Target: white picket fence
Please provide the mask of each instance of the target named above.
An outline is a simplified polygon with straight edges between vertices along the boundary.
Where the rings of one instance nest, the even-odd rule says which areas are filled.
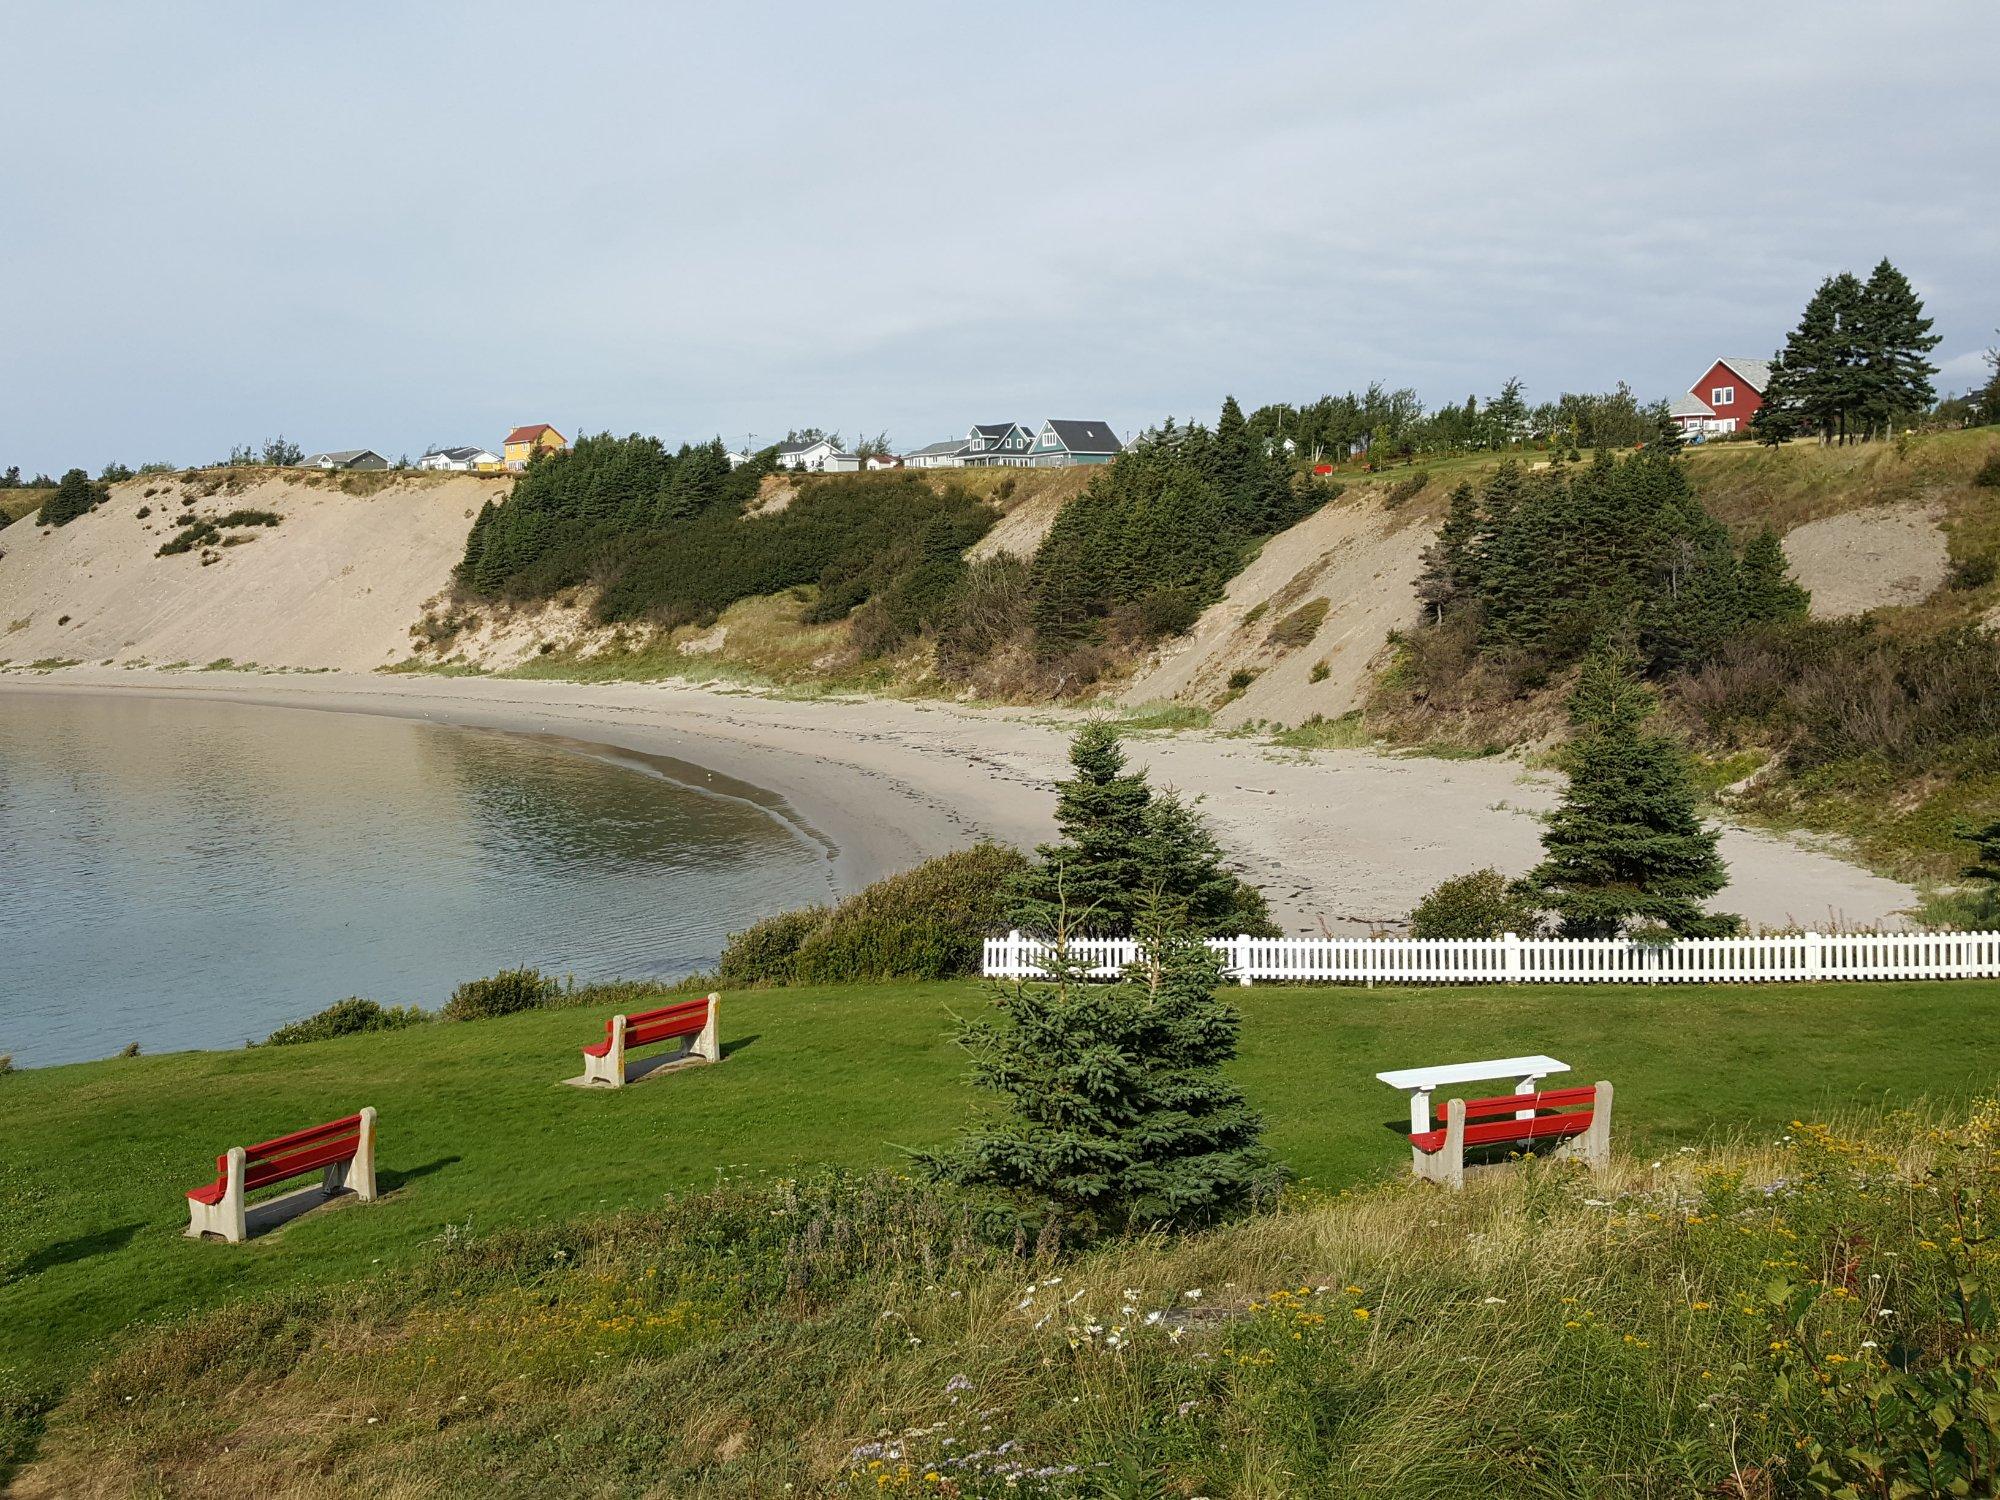
[[[1212,938],[1206,946],[1222,955],[1226,975],[1247,986],[1258,980],[1329,983],[1662,982],[1742,982],[2000,977],[2000,933],[1905,932],[1841,935],[1806,933],[1785,936],[1683,939],[1664,944],[1615,939],[1420,939]],[[984,942],[983,972],[988,978],[1029,979],[1043,976],[1049,946],[1016,932]],[[1071,941],[1070,954],[1094,978],[1114,978],[1137,957],[1139,944],[1133,939],[1091,938]]]

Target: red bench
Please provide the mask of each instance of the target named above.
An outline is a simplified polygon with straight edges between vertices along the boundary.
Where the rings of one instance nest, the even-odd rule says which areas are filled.
[[[584,1075],[570,1082],[583,1086],[600,1084],[615,1088],[682,1065],[721,1061],[718,1038],[719,996],[712,993],[706,997],[627,1015],[617,1015],[607,1020],[605,1039],[583,1047]],[[674,1057],[651,1059],[627,1065],[627,1050],[676,1040],[686,1043]]]
[[[235,1146],[216,1158],[217,1180],[186,1193],[190,1209],[189,1238],[213,1234],[235,1244],[247,1238],[246,1196],[256,1189],[318,1171],[322,1173],[321,1192],[328,1197],[351,1190],[360,1202],[373,1202],[377,1196],[374,1166],[377,1112],[370,1106],[353,1115],[245,1148]]]
[[[1559,1141],[1555,1156],[1581,1159],[1594,1171],[1608,1165],[1613,1088],[1608,1081],[1592,1086],[1509,1094],[1471,1101],[1452,1099],[1444,1105],[1442,1125],[1410,1134],[1416,1175],[1455,1189],[1463,1186],[1465,1147]]]

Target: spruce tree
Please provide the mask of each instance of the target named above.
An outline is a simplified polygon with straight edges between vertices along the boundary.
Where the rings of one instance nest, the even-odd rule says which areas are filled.
[[[1926,357],[1941,340],[1932,330],[1933,320],[1925,316],[1923,302],[1902,272],[1884,257],[1863,287],[1857,310],[1859,335],[1868,362],[1867,414],[1887,429],[1896,416],[1926,411],[1936,399],[1930,377],[1938,372]]]
[[[73,468],[64,474],[54,494],[41,506],[40,519],[43,524],[59,527],[89,511],[108,497],[108,487],[92,483],[86,471],[80,468]]]
[[[1116,984],[1091,984],[1067,970],[1050,983],[1022,985],[999,1001],[1005,1021],[975,1021],[962,1028],[960,1040],[974,1058],[973,1083],[1006,1097],[1007,1112],[971,1130],[955,1145],[919,1158],[935,1177],[965,1186],[998,1189],[1024,1207],[1055,1216],[1059,1232],[1110,1232],[1192,1226],[1212,1221],[1241,1206],[1276,1173],[1260,1139],[1263,1122],[1221,1070],[1236,1052],[1238,1021],[1233,1008],[1216,998],[1220,960],[1154,905],[1141,957]]]
[[[1115,728],[1099,722],[1080,729],[1070,744],[1071,778],[1058,782],[1056,820],[1062,839],[1037,848],[1038,862],[1011,882],[1008,893],[1011,924],[1050,938],[1062,930],[1075,934],[1122,936],[1134,933],[1148,902],[1156,898],[1201,936],[1277,935],[1262,894],[1225,868],[1222,851],[1203,819],[1171,792],[1154,795],[1143,771],[1129,771]]]
[[[1481,520],[1477,496],[1469,481],[1462,481],[1451,494],[1446,518],[1433,542],[1422,555],[1423,569],[1416,584],[1420,600],[1432,610],[1435,623],[1441,623],[1457,605],[1476,596],[1477,584],[1475,551]]]
[[[1740,616],[1744,624],[1785,623],[1805,618],[1810,605],[1810,594],[1792,578],[1780,539],[1768,526],[1746,544],[1737,572]]]
[[[1716,936],[1735,930],[1737,918],[1704,914],[1700,903],[1727,884],[1727,872],[1717,852],[1717,834],[1702,826],[1685,757],[1675,742],[1644,727],[1656,704],[1652,694],[1638,679],[1630,651],[1617,649],[1596,653],[1587,662],[1569,706],[1576,733],[1560,758],[1570,781],[1561,804],[1546,823],[1543,860],[1527,881],[1559,919],[1561,936],[1585,938],[1612,937],[1633,926],[1658,926],[1678,936]]]

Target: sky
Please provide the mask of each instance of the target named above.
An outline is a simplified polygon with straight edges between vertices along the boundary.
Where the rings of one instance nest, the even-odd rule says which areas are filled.
[[[282,433],[311,449],[371,447],[392,458],[460,442],[495,448],[514,424],[764,444],[808,425],[915,447],[985,421],[1098,417],[1124,433],[1160,420],[1391,383],[1441,405],[1522,377],[1531,401],[1627,381],[1645,398],[1683,392],[1716,356],[1770,354],[1822,277],[1889,257],[1911,277],[1936,320],[1943,391],[1978,384],[2000,317],[2000,7],[1987,0],[1645,6],[1566,0],[1425,4],[907,4],[105,3],[10,6],[0,86],[0,468],[208,461]]]

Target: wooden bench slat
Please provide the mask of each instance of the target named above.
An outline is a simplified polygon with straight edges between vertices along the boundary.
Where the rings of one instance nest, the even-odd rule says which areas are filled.
[[[1579,1134],[1589,1129],[1593,1119],[1589,1113],[1544,1116],[1529,1120],[1498,1120],[1466,1127],[1463,1138],[1466,1145],[1485,1144],[1515,1140],[1548,1138]],[[1418,1149],[1430,1152],[1441,1149],[1447,1137],[1447,1129],[1442,1127],[1430,1131],[1412,1134],[1409,1138]]]
[[[246,1148],[246,1155],[252,1160],[340,1133],[357,1134],[361,1125],[359,1114],[315,1126]]]

